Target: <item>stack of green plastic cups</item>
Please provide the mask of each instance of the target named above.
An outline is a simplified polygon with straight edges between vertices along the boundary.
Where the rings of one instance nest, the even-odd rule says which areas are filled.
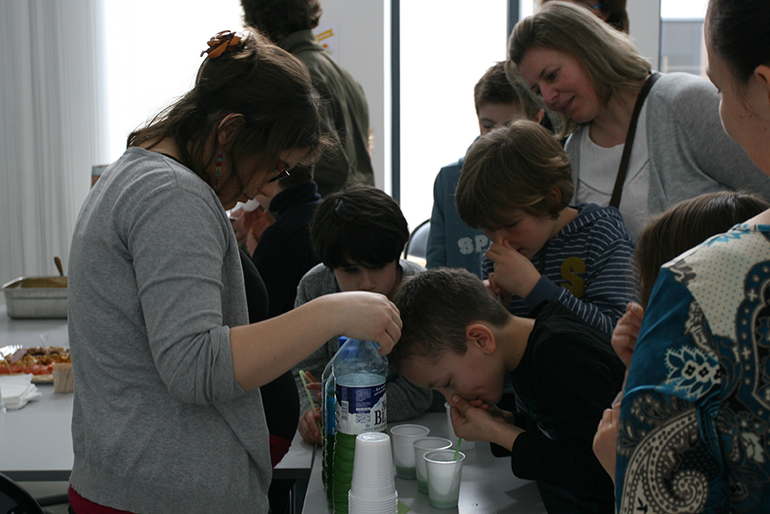
[[[352,478],[356,436],[361,433],[378,431],[385,432],[387,427],[386,381],[388,372],[387,358],[378,354],[378,345],[374,342],[348,339],[340,348],[331,361],[333,375],[335,386],[335,408],[336,412],[333,460],[332,493],[334,514],[348,514],[348,497]]]
[[[327,506],[331,512],[333,509],[333,456],[336,428],[335,418],[336,414],[335,401],[335,384],[332,365],[332,361],[330,361],[324,370],[322,376],[322,437],[322,480],[327,500]]]

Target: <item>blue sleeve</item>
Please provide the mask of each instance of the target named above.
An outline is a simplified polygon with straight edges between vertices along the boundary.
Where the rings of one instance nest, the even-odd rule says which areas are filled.
[[[431,227],[428,238],[426,254],[426,267],[431,268],[447,265],[446,232],[446,221],[444,213],[444,202],[448,195],[455,192],[446,192],[444,186],[442,179],[443,167],[435,179],[433,193],[434,201],[430,224]]]
[[[482,280],[488,279],[490,275],[494,272],[494,262],[487,258],[486,255],[482,255],[481,260],[481,276]]]
[[[643,322],[629,371],[621,409],[616,470],[616,503],[620,514],[644,512],[695,512],[713,513],[730,511],[728,486],[724,473],[717,432],[718,401],[715,397],[719,393],[720,375],[718,358],[710,343],[713,337],[698,305],[688,290],[676,280],[670,269],[663,269],[655,286]]]
[[[633,272],[634,264],[633,255],[634,245],[627,231],[620,221],[613,218],[608,218],[595,225],[596,237],[591,238],[586,255],[586,261],[566,259],[561,267],[562,277],[583,275],[584,279],[578,281],[578,287],[560,286],[544,275],[523,302],[532,310],[544,301],[556,299],[585,321],[610,334],[625,310],[628,303],[636,300]]]

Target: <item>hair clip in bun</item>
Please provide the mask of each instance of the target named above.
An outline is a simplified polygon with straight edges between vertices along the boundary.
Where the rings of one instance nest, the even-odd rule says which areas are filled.
[[[242,33],[226,30],[218,33],[207,42],[209,48],[201,52],[200,57],[208,53],[208,57],[213,59],[218,57],[227,51],[228,48],[239,45],[244,37]]]

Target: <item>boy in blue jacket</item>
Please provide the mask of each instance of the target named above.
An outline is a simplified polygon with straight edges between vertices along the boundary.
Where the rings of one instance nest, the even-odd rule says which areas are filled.
[[[491,243],[482,230],[471,228],[461,220],[456,210],[454,193],[462,170],[464,158],[440,169],[434,183],[434,203],[431,217],[426,259],[428,268],[440,266],[462,267],[481,277],[481,258]],[[540,123],[543,119],[546,113],[535,96],[530,92],[527,86],[515,81],[513,85],[506,76],[503,62],[499,62],[487,70],[474,88],[474,100],[481,135],[487,134],[492,130],[510,120],[526,118]]]

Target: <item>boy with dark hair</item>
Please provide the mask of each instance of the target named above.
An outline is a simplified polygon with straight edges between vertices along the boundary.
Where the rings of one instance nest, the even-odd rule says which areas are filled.
[[[433,189],[434,201],[431,217],[426,259],[428,268],[441,266],[462,267],[481,276],[481,257],[489,246],[489,240],[483,231],[470,227],[461,220],[455,206],[454,194],[462,169],[464,158],[456,162],[441,168],[435,180]],[[474,87],[474,100],[481,135],[487,134],[495,128],[513,119],[524,118],[540,122],[544,119],[545,111],[539,101],[522,82],[509,82],[502,61],[489,68]]]
[[[419,386],[435,389],[444,395],[452,407],[451,415],[455,433],[465,439],[495,443],[511,451],[511,468],[516,477],[537,481],[547,508],[552,505],[556,491],[561,502],[568,498],[573,512],[614,512],[613,483],[591,451],[595,428],[605,408],[623,386],[624,366],[611,347],[609,335],[587,324],[558,302],[545,302],[533,312],[534,319],[514,316],[489,295],[481,281],[465,269],[434,268],[405,280],[394,299],[403,320],[401,339],[389,356],[391,368]],[[524,409],[514,413],[501,411],[496,406],[502,398],[506,373],[510,375]]]
[[[543,301],[557,300],[587,322],[610,334],[629,302],[635,300],[633,274],[633,242],[617,209],[590,204],[570,205],[574,188],[568,156],[551,133],[538,124],[527,120],[517,120],[480,138],[467,154],[455,195],[458,214],[469,226],[482,229],[492,242],[485,255],[492,265],[482,269],[491,293],[499,297],[514,315],[526,316]]]
[[[311,243],[321,263],[310,270],[302,279],[297,290],[296,307],[320,296],[342,291],[366,291],[377,292],[392,298],[404,278],[417,274],[425,269],[415,263],[399,258],[409,236],[408,226],[398,204],[383,191],[370,186],[354,185],[342,191],[329,195],[317,209],[310,227]],[[313,410],[307,399],[299,373],[300,369],[309,372],[319,380],[326,365],[338,350],[340,341],[335,337],[292,369],[300,394],[300,432],[307,441],[320,444],[322,439],[315,420],[320,420],[320,413]],[[399,421],[420,415],[431,406],[432,391],[416,387],[400,376],[388,377],[388,421]]]

